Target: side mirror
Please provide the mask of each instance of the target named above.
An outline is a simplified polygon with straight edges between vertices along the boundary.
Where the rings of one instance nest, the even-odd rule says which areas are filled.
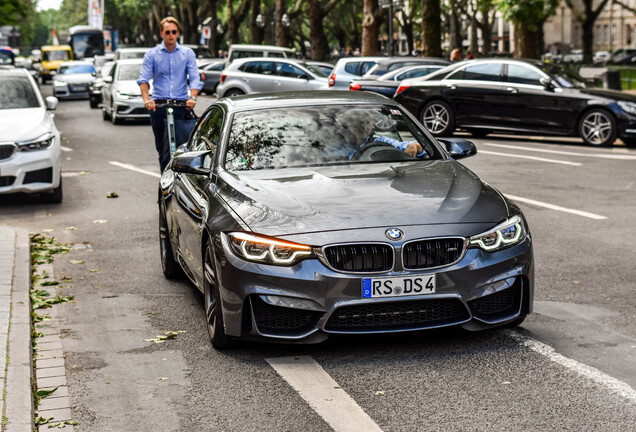
[[[204,150],[204,151],[185,153],[173,157],[171,167],[172,171],[187,174],[208,175],[211,169],[204,166],[205,159],[210,155],[211,151],[209,150]]]
[[[453,159],[459,159],[471,156],[477,154],[477,149],[475,145],[470,141],[464,139],[458,138],[438,138],[437,140],[443,144],[444,144],[447,151]]]
[[[113,81],[113,77],[111,76],[108,76],[104,77],[104,82],[107,83],[112,83]]]
[[[45,99],[47,110],[55,110],[58,104],[58,100],[56,97],[52,96],[49,96]]]
[[[544,87],[547,90],[553,90],[555,87],[551,80],[547,78],[543,77],[541,79],[540,77],[540,82]]]

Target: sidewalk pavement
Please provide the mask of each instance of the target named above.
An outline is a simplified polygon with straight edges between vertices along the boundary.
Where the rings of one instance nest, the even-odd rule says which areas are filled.
[[[31,310],[29,293],[31,280],[30,239],[27,230],[0,225],[0,381],[3,390],[2,405],[2,430],[6,432],[29,432],[33,430],[34,408],[32,389],[33,375],[33,356],[31,344]]]

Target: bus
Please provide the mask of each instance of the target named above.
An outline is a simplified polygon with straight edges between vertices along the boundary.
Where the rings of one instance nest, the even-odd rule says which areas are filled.
[[[96,28],[78,25],[70,28],[69,27],[67,43],[71,46],[73,54],[73,59],[79,60],[97,55],[104,55],[104,39],[103,32]]]

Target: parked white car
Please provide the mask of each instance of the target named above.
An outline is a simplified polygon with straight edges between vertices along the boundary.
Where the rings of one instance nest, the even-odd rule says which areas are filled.
[[[236,60],[224,69],[221,75],[220,82],[216,89],[219,98],[223,97],[257,93],[291,91],[314,90],[328,90],[327,76],[317,68],[300,61],[290,59],[261,57],[262,58],[248,58]]]
[[[103,120],[110,119],[113,124],[118,124],[125,119],[150,119],[149,111],[145,107],[139,86],[136,81],[138,78],[143,63],[143,59],[117,60],[108,76],[104,77],[104,83],[102,90]],[[152,81],[150,84],[150,94],[152,94]]]
[[[40,193],[41,201],[49,203],[58,203],[62,201],[61,155],[60,133],[55,125],[51,111],[55,109],[58,102],[57,98],[50,96],[44,100],[34,79],[25,69],[0,69],[0,194],[5,194],[21,192],[28,193]]]

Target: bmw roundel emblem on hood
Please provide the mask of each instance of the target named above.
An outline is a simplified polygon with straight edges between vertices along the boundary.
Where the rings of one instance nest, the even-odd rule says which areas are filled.
[[[388,239],[396,241],[401,239],[403,237],[403,233],[400,229],[396,228],[393,228],[386,230],[385,234]]]

